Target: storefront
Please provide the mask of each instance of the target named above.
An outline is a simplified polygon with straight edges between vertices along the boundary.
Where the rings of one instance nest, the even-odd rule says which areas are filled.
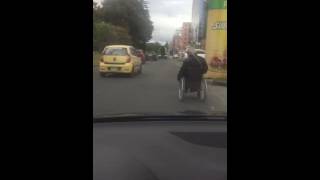
[[[205,45],[206,53],[206,60],[208,64],[209,68],[208,72],[205,77],[212,79],[220,79],[227,80],[227,0],[208,0],[208,13],[207,20],[206,43],[206,47]]]

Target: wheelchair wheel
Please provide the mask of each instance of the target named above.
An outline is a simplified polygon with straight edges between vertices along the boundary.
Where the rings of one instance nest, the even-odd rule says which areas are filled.
[[[200,89],[197,93],[198,97],[201,101],[205,101],[206,100],[207,92],[207,84],[206,80],[202,80]]]
[[[183,101],[184,99],[185,93],[184,95],[185,91],[185,80],[183,79],[181,79],[179,83],[178,95],[179,101]]]

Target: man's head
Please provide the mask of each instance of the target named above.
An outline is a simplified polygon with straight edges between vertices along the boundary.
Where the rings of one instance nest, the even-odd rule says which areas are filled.
[[[186,52],[188,55],[189,56],[196,54],[195,53],[195,49],[191,47],[187,47]]]

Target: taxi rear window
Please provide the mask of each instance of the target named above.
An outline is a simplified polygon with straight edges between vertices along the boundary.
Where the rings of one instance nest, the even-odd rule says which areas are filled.
[[[106,48],[104,51],[104,55],[108,55],[119,56],[124,56],[128,55],[127,49],[125,48]]]

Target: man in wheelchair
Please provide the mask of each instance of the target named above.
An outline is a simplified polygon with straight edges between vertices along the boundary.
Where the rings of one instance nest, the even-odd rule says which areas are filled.
[[[201,85],[203,74],[207,73],[208,68],[207,64],[204,58],[200,57],[195,54],[195,50],[191,47],[187,47],[187,54],[188,56],[184,61],[179,71],[177,78],[179,82],[180,82],[183,77],[185,81],[185,87],[184,91],[187,92],[194,92],[199,91],[200,87],[201,89]]]

